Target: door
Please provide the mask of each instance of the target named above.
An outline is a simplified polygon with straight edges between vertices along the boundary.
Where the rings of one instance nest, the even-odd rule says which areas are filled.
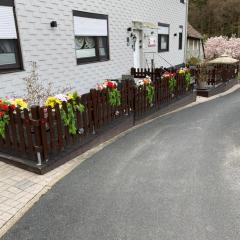
[[[136,40],[134,50],[134,68],[140,68],[141,66],[141,56],[140,47],[141,35],[139,30],[135,30],[134,33],[136,37]]]

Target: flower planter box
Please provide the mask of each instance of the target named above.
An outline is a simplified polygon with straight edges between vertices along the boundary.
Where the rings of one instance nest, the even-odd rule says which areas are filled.
[[[237,79],[233,79],[228,81],[217,85],[217,86],[206,89],[197,89],[197,95],[203,97],[210,97],[226,91],[233,87],[234,85],[238,84],[238,80]]]

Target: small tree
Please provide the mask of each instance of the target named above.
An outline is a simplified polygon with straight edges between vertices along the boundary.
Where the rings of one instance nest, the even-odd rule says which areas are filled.
[[[220,56],[225,53],[228,54],[234,58],[239,59],[240,59],[240,38],[239,38],[234,37],[228,38],[224,36],[219,36],[221,37],[213,37],[208,39],[205,44],[205,50],[206,58],[208,59],[212,59]]]
[[[46,83],[48,84],[43,84],[40,80],[38,75],[38,71],[36,62],[32,62],[32,68],[31,73],[28,77],[24,78],[25,83],[26,87],[26,92],[25,97],[24,97],[29,104],[30,106],[35,105],[37,105],[42,106],[45,102],[48,97],[51,96],[61,93],[65,93],[71,90],[71,87],[67,87],[63,88],[62,89],[58,88],[57,89],[53,88],[53,84],[50,82]]]

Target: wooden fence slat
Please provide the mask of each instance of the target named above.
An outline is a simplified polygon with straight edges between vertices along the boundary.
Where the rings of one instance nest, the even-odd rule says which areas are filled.
[[[100,121],[98,113],[99,109],[97,108],[99,108],[98,93],[96,89],[92,89],[90,90],[92,106],[93,110],[92,108],[92,113],[93,123],[95,130],[99,128],[99,119]]]
[[[34,143],[35,151],[40,153],[42,157],[42,148],[41,135],[41,131],[39,125],[40,118],[39,113],[39,106],[32,106],[31,109],[32,121],[34,128],[33,126],[34,132]]]
[[[24,123],[26,131],[27,141],[27,152],[33,155],[34,151],[33,146],[32,134],[31,129],[31,123],[29,115],[29,111],[26,109],[24,109]]]
[[[16,126],[15,121],[15,114],[14,114],[12,109],[10,109],[9,112],[10,121],[9,122],[9,126],[11,134],[12,144],[13,142],[13,148],[16,150],[14,151],[18,150],[17,134]]]
[[[16,114],[17,122],[18,138],[20,149],[21,152],[24,153],[26,152],[25,142],[24,129],[22,118],[21,110],[18,108],[16,108]]]
[[[55,113],[57,128],[58,143],[58,147],[59,151],[63,150],[64,148],[64,138],[63,134],[62,123],[60,111],[59,105],[57,105],[53,108],[55,109]]]
[[[44,107],[43,107],[39,109],[40,123],[41,138],[43,150],[43,156],[44,160],[48,161],[48,142],[46,130],[46,124],[48,123],[46,118],[45,117],[45,111]]]
[[[53,151],[57,149],[57,145],[55,139],[55,133],[54,128],[55,130],[54,121],[53,112],[51,107],[49,107],[47,108],[48,122],[49,131],[50,143],[50,149],[54,150]]]
[[[5,129],[5,139],[3,139],[4,141],[4,145],[6,146],[3,146],[8,148],[11,147],[11,143],[10,134],[9,126],[6,126]]]
[[[71,144],[72,142],[72,141],[69,131],[69,127],[65,125],[64,126],[64,131],[65,141],[67,146]],[[68,111],[67,109],[66,102],[63,102],[62,104],[62,108],[65,112],[68,116]]]

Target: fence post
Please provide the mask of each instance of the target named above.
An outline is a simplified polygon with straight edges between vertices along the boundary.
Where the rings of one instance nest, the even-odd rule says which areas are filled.
[[[154,83],[156,80],[156,69],[152,68],[151,69],[151,78]]]
[[[131,68],[131,75],[135,77],[136,77],[136,69],[135,68]]]
[[[37,155],[37,159],[38,161],[37,165],[41,166],[42,164],[43,150],[41,134],[40,125],[40,119],[39,110],[39,106],[32,106],[31,109],[32,120],[34,131],[35,145],[34,147]]]
[[[92,113],[93,129],[94,127],[93,132],[95,132],[99,127],[99,120],[101,119],[98,119],[98,93],[96,89],[91,89],[90,91],[92,104],[93,110],[92,108]]]
[[[136,103],[137,95],[138,88],[134,87],[132,87],[132,100],[133,100],[132,104],[133,110],[132,108],[133,112],[133,126],[135,126],[136,120],[136,113],[137,115],[136,109],[137,111],[136,107]]]

